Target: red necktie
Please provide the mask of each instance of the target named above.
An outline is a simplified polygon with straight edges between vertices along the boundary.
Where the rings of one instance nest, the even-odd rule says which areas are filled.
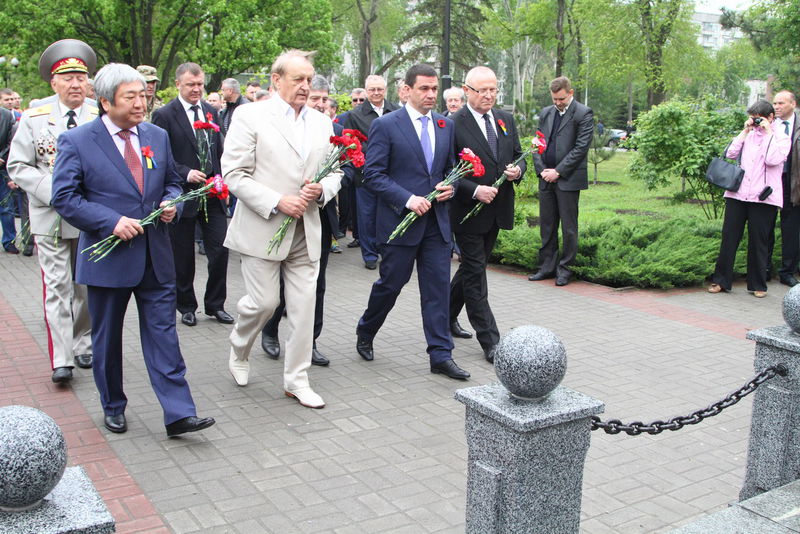
[[[117,133],[125,142],[124,159],[139,189],[142,194],[144,185],[143,180],[143,169],[141,159],[136,153],[130,140],[131,132],[128,130],[122,130]]]

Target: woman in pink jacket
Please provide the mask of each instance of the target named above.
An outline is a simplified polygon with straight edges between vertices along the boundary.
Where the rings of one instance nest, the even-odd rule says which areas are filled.
[[[711,294],[731,290],[734,273],[735,256],[746,222],[748,227],[747,288],[757,298],[765,298],[767,290],[766,275],[768,261],[768,238],[770,227],[774,223],[777,210],[782,207],[783,197],[781,177],[784,163],[790,151],[790,138],[779,128],[773,129],[771,123],[774,117],[774,107],[766,100],[759,100],[747,110],[749,117],[742,132],[732,141],[725,156],[734,160],[741,155],[741,166],[745,172],[739,191],[725,193],[725,212],[720,250],[711,284],[708,289]]]

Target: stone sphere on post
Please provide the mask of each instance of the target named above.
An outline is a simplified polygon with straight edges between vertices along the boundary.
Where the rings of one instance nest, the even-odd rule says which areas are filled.
[[[498,378],[514,397],[529,400],[545,398],[561,383],[566,371],[566,350],[562,342],[552,331],[539,326],[525,325],[514,329],[502,337],[495,351],[494,367]]]
[[[40,504],[43,498],[49,494],[62,478],[67,462],[67,446],[62,432],[53,419],[39,410],[25,406],[13,405],[0,408],[0,510],[8,512],[23,511],[34,508]]]
[[[795,285],[785,294],[783,301],[783,316],[786,323],[795,333],[800,334],[800,285]]]

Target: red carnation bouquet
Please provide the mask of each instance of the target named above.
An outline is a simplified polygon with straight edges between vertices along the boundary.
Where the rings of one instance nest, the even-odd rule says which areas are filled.
[[[359,131],[354,129],[344,129],[341,136],[330,136],[330,142],[333,147],[324,163],[310,183],[316,183],[333,172],[339,171],[344,165],[351,163],[356,167],[362,167],[366,161],[362,149],[362,142],[366,141],[367,137]],[[291,224],[296,220],[292,217],[287,215],[278,230],[269,242],[267,248],[268,254],[280,246]]]
[[[205,212],[205,205],[208,197],[225,199],[228,195],[228,186],[224,184],[220,175],[216,175],[213,177],[209,178],[203,186],[197,189],[192,190],[168,201],[165,205],[154,210],[150,214],[137,222],[143,227],[152,224],[157,224],[161,215],[165,209],[175,206],[183,202],[196,199],[200,199],[201,208]],[[89,252],[91,262],[97,262],[104,258],[122,242],[120,238],[113,234],[87,248],[82,250],[81,253]]]
[[[479,157],[470,149],[465,147],[459,155],[460,160],[443,181],[441,185],[446,186],[455,184],[460,179],[468,174],[479,177],[484,175],[485,170]],[[411,210],[390,235],[388,241],[392,240],[403,235],[407,230],[420,216]],[[434,190],[424,197],[432,203],[442,192],[438,190]]]
[[[541,131],[537,130],[535,135],[532,139],[531,144],[531,148],[510,164],[511,168],[517,165],[523,160],[533,153],[543,154],[545,152],[547,145],[544,135]],[[462,219],[459,224],[463,224],[467,220],[481,211],[485,205],[485,204],[479,201]],[[491,187],[498,188],[506,181],[506,177],[503,172],[493,184]]]

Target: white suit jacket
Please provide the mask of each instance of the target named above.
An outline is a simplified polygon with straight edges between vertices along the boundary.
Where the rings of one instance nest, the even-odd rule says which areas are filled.
[[[297,224],[293,222],[280,246],[267,255],[267,245],[287,215],[275,209],[282,195],[297,195],[307,179],[312,180],[329,154],[331,147],[329,140],[333,134],[332,121],[320,112],[310,108],[306,114],[305,138],[306,158],[301,157],[301,150],[292,139],[290,123],[278,98],[251,103],[234,117],[226,136],[221,163],[224,181],[238,200],[224,244],[228,248],[251,256],[269,260],[282,261],[287,257]],[[311,202],[303,217],[309,260],[319,260],[321,249],[321,226],[318,203]],[[342,172],[329,174],[320,181],[323,189],[322,201],[326,202],[335,197],[340,187]]]

